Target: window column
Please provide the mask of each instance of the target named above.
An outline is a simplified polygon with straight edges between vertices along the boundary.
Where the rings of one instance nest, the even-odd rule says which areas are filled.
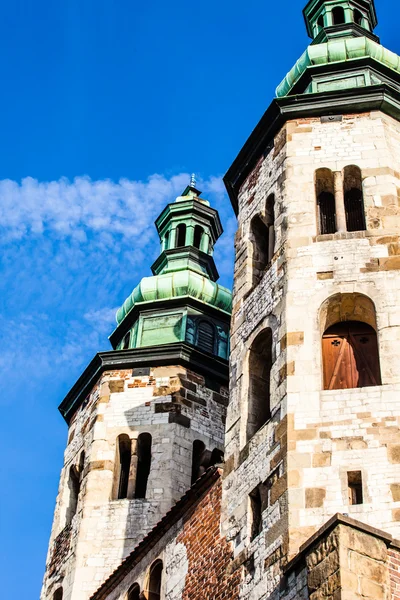
[[[336,223],[338,232],[347,232],[346,223],[345,206],[344,202],[343,179],[342,172],[337,170],[334,174],[334,192],[335,196],[336,216]]]

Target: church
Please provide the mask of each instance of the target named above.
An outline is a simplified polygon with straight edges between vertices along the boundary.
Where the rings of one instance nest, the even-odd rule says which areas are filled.
[[[202,195],[193,177],[181,196],[166,206],[155,222],[162,248],[149,276],[141,280],[117,312],[117,325],[110,337],[112,350],[97,354],[58,407],[69,429],[40,600],[400,600],[400,356],[396,356],[400,341],[400,57],[382,46],[375,32],[377,17],[374,0],[309,0],[303,12],[311,44],[276,89],[276,95],[223,179],[237,218],[233,293],[219,284],[213,252],[223,229],[217,212]]]

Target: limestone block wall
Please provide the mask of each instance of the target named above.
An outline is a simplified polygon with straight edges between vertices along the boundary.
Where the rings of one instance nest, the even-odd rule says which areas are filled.
[[[294,557],[303,542],[336,512],[345,512],[398,536],[400,499],[397,493],[400,476],[397,452],[400,442],[400,370],[399,366],[400,316],[400,275],[399,271],[400,211],[398,191],[400,179],[400,123],[380,112],[360,115],[344,115],[341,120],[328,121],[318,118],[288,121],[240,189],[231,340],[230,404],[227,417],[222,529],[234,546],[235,558],[244,563],[254,557],[254,578],[242,593],[242,598],[262,598],[264,578],[273,579],[274,563]],[[372,313],[379,346],[382,385],[366,388],[323,391],[321,337],[328,325],[343,320],[360,320],[368,323]],[[316,169],[331,168],[337,184],[342,182],[344,168],[351,165],[361,168],[367,231],[319,235],[315,183]],[[249,406],[249,354],[254,340],[266,327],[272,331],[271,418],[249,441],[246,437],[246,425]],[[254,216],[264,212],[266,200],[273,193],[275,198],[275,254],[258,285],[254,286],[252,277],[254,248],[251,236],[251,222]],[[266,487],[262,509],[263,530],[255,539],[251,539],[251,494],[260,483]],[[346,474],[350,471],[362,471],[363,505],[349,506]]]
[[[135,375],[135,370],[111,371],[104,374],[71,421],[61,476],[42,594],[42,599],[51,598],[57,587],[62,586],[64,599],[72,598],[76,600],[87,598],[132,550],[191,485],[193,441],[201,440],[207,448],[223,450],[223,437],[228,391],[219,383],[203,377],[179,366],[148,369],[148,375]],[[131,439],[133,455],[138,436],[142,433],[150,433],[152,437],[151,464],[145,499],[126,499],[116,500],[114,495],[118,436],[125,434]],[[69,476],[71,465],[79,464],[84,451],[84,461],[76,513],[70,523],[68,517],[70,498]]]

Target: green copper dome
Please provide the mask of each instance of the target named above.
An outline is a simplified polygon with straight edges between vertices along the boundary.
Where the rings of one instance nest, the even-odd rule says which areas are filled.
[[[325,43],[314,45],[310,45],[284,79],[278,87],[276,91],[277,98],[289,95],[295,84],[299,81],[301,77],[310,67],[314,67],[336,63],[347,63],[350,61],[357,61],[366,58],[370,58],[395,72],[400,75],[400,57],[376,42],[366,37],[351,37],[331,40]]]
[[[120,324],[133,307],[139,303],[173,299],[174,298],[188,296],[194,298],[228,313],[231,313],[232,303],[232,296],[230,291],[226,288],[219,285],[215,282],[193,271],[187,270],[144,278],[133,291],[118,311],[116,317],[118,325]]]

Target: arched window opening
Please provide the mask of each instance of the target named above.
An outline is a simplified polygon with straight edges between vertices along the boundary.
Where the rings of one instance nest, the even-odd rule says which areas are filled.
[[[186,244],[186,225],[182,223],[178,225],[177,230],[177,238],[176,247],[184,247]]]
[[[316,187],[317,207],[319,227],[319,232],[321,235],[334,233],[337,231],[336,222],[336,213],[334,189],[334,178],[333,173],[330,169],[323,168],[316,170]]]
[[[164,250],[168,250],[169,248],[169,241],[170,231],[167,231],[164,237]]]
[[[381,385],[380,366],[378,344],[376,332],[371,325],[358,321],[345,321],[333,325],[327,329],[323,335],[322,344],[324,383],[324,390],[346,389],[358,388]]]
[[[272,331],[268,329],[260,333],[252,344],[249,357],[249,383],[248,404],[247,435],[247,441],[251,439],[256,432],[267,422],[271,415],[270,402],[270,379],[272,364]]]
[[[275,240],[275,227],[274,229],[275,220],[274,207],[275,199],[273,194],[267,198],[266,205],[266,212],[265,216],[257,215],[252,219],[250,227],[250,234],[253,250],[253,271],[252,284],[254,288],[260,281],[265,271],[270,264],[274,256]]]
[[[136,583],[132,585],[128,592],[127,600],[140,600],[140,588],[138,584]]]
[[[355,9],[354,12],[354,21],[357,25],[362,26],[363,22],[363,16],[361,12],[359,10]]]
[[[136,499],[144,499],[146,495],[148,479],[151,465],[151,452],[152,438],[149,433],[143,433],[139,435],[137,442],[137,469],[136,473],[135,496]]]
[[[360,168],[356,166],[349,166],[344,168],[344,198],[346,221],[347,231],[361,231],[366,229],[365,213],[362,186],[362,176]]]
[[[268,255],[267,259],[269,265],[272,260],[274,255],[275,245],[275,198],[273,194],[267,198],[266,207],[266,220],[268,227],[269,232],[268,239]]]
[[[200,350],[211,353],[214,353],[215,347],[215,330],[213,325],[206,321],[203,320],[199,322],[197,329],[197,346]]]
[[[66,517],[67,523],[70,523],[75,515],[77,510],[79,496],[84,465],[85,453],[82,451],[79,461],[78,465],[71,465],[69,472],[68,486],[69,490],[69,502]]]
[[[124,336],[122,345],[122,349],[129,349],[130,345],[130,340],[131,332],[129,332]]]
[[[338,6],[338,7],[333,8],[332,12],[333,24],[336,25],[344,24],[345,22],[345,13],[343,7]]]
[[[127,434],[123,434],[118,437],[117,444],[118,461],[117,462],[118,475],[117,482],[118,486],[117,491],[117,499],[126,499],[128,496],[128,489],[131,460],[131,440]]]
[[[62,600],[63,598],[63,590],[61,587],[54,592],[53,596],[53,600]]]
[[[148,591],[148,600],[160,600],[161,596],[161,591],[163,568],[163,564],[161,560],[159,560],[152,564],[150,569]]]
[[[196,440],[193,442],[192,461],[192,471],[191,484],[195,483],[196,480],[202,476],[209,467],[223,463],[224,459],[224,453],[215,447],[213,451],[207,450],[205,444],[200,440]]]
[[[320,28],[324,28],[324,19],[323,15],[320,15],[318,19],[317,23],[319,27]]]
[[[194,231],[194,239],[193,244],[195,248],[200,249],[202,237],[204,232],[202,227],[198,225],[196,225]]]

